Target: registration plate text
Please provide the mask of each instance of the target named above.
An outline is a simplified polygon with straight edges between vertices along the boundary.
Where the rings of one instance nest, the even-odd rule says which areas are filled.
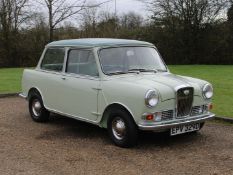
[[[199,130],[200,128],[200,123],[193,123],[195,124],[190,124],[178,126],[173,128],[171,128],[170,133],[171,136],[185,133]]]

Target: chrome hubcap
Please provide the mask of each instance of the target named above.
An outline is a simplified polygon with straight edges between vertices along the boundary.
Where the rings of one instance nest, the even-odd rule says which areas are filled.
[[[32,103],[32,110],[33,114],[37,117],[40,116],[41,110],[42,107],[40,102],[38,101],[40,100],[35,99]]]
[[[112,121],[112,130],[113,134],[115,137],[116,138],[119,140],[122,140],[124,137],[126,132],[126,128],[125,123],[121,118],[117,117]]]

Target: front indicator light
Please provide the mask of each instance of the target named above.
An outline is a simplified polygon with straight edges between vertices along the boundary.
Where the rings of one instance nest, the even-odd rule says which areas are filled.
[[[153,114],[148,114],[144,115],[144,120],[149,121],[153,121],[160,122],[162,118],[162,113],[161,112],[157,112]]]
[[[213,104],[209,104],[208,106],[208,110],[212,110],[213,108]]]
[[[152,114],[150,114],[146,116],[146,120],[150,121],[154,119],[154,115]]]

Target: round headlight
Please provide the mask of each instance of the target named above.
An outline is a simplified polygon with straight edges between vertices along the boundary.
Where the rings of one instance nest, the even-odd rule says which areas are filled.
[[[213,97],[213,88],[210,84],[206,84],[203,88],[203,96],[207,99],[209,99]]]
[[[149,90],[149,92],[148,90],[145,96],[145,102],[148,107],[155,107],[157,104],[159,100],[159,97],[157,92],[153,90]]]

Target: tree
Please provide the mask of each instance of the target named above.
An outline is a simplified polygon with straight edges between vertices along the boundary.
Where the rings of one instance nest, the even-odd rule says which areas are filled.
[[[148,8],[153,14],[154,17],[157,18],[161,19],[165,17],[171,17],[175,16],[180,18],[181,20],[189,22],[193,24],[199,24],[203,22],[208,22],[212,20],[215,20],[216,18],[223,9],[229,3],[225,0],[144,0],[142,1],[147,4]]]
[[[24,42],[17,46],[20,50],[20,52],[17,57],[21,59],[21,66],[36,66],[41,55],[42,51],[47,43],[49,37],[48,34],[48,27],[44,16],[43,13],[35,13],[31,15],[29,27],[25,28],[20,31],[20,37]]]
[[[134,12],[130,12],[126,14],[123,14],[120,19],[120,23],[123,28],[126,28],[130,30],[134,30],[133,29],[141,27],[143,23],[143,17],[138,14],[137,14]]]
[[[18,61],[15,57],[17,51],[17,47],[18,39],[17,41],[18,31],[20,27],[26,20],[30,18],[29,12],[27,12],[25,8],[27,7],[28,1],[29,0],[0,0],[0,27],[2,35],[1,39],[3,44],[4,51],[4,55],[1,59],[5,61],[7,65],[16,66]]]
[[[196,61],[200,55],[202,47],[202,40],[204,36],[203,33],[206,24],[214,22],[218,18],[220,14],[227,4],[227,0],[143,0],[148,6],[149,10],[153,13],[152,18],[155,22],[155,24],[166,28],[168,32],[167,34],[172,36],[170,38],[173,49],[172,50],[173,54],[178,51],[179,52],[177,47],[181,45],[180,49],[184,52],[180,54],[186,56],[182,59],[187,63],[199,63]],[[180,41],[178,46],[177,41]],[[173,42],[176,41],[176,43]]]
[[[108,2],[110,1],[107,1],[92,5],[87,5],[86,2],[88,0],[76,0],[71,3],[71,1],[67,0],[44,0],[46,6],[48,11],[49,25],[49,31],[50,41],[53,41],[54,30],[58,24],[77,14],[80,14],[84,9],[91,8],[99,6],[104,3]],[[38,1],[40,4],[42,3]]]
[[[233,1],[229,9],[228,10],[227,15],[228,19],[229,20],[227,21],[233,25]]]
[[[118,37],[119,20],[119,18],[113,13],[111,13],[107,11],[101,11],[98,17],[99,19],[99,21],[97,27],[98,33],[98,37],[107,37],[114,38]]]
[[[231,59],[233,63],[233,0],[229,3],[231,3],[227,13],[228,21],[227,20],[228,24],[229,31],[228,33],[229,35],[228,40],[228,44],[229,56],[231,53]]]
[[[96,37],[97,33],[97,27],[98,19],[97,21],[98,15],[98,7],[94,7],[92,8],[88,8],[83,11],[82,15],[82,19],[81,19],[82,21],[81,28],[84,33],[83,33],[85,37]],[[94,4],[89,4],[90,6]]]

